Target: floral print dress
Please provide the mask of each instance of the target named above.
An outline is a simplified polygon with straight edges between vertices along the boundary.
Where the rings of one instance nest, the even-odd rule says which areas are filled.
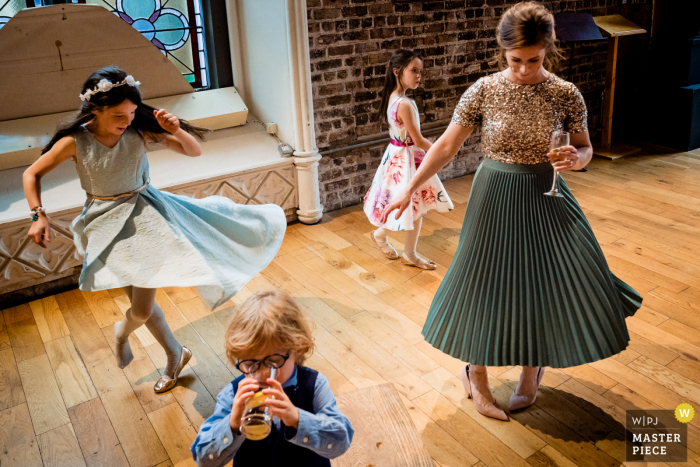
[[[412,209],[406,209],[400,218],[396,220],[394,214],[389,216],[386,223],[381,224],[381,216],[384,209],[407,185],[416,172],[425,155],[423,150],[415,146],[404,125],[397,121],[397,111],[400,101],[405,101],[414,110],[416,122],[419,126],[419,113],[414,101],[405,97],[399,97],[390,104],[387,110],[391,141],[384,154],[371,186],[364,199],[364,211],[373,225],[395,231],[404,230],[412,230],[414,222],[426,215],[429,210],[435,209],[441,212],[447,212],[455,208],[436,174],[412,196]]]

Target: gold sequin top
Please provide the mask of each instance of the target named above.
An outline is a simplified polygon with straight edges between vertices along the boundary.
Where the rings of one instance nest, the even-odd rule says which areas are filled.
[[[587,131],[587,109],[582,95],[574,85],[552,74],[544,82],[532,85],[515,84],[503,76],[502,71],[480,79],[466,90],[457,105],[452,119],[454,123],[467,127],[482,126],[482,151],[485,157],[502,162],[516,164],[535,164],[549,161],[546,155],[550,149],[550,142],[553,131],[562,130],[571,133]]]

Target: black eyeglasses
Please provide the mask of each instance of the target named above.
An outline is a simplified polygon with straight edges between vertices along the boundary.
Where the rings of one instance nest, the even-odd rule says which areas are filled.
[[[290,357],[289,353],[285,354],[275,354],[268,356],[261,360],[256,360],[250,359],[236,362],[236,368],[244,374],[249,374],[254,373],[259,369],[261,364],[264,364],[266,367],[278,369],[282,367]]]

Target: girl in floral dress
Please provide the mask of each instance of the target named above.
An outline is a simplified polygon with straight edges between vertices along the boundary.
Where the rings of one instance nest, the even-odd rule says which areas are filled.
[[[400,50],[393,55],[388,65],[380,110],[380,118],[387,117],[390,128],[391,141],[385,152],[370,189],[364,198],[364,210],[372,224],[378,227],[371,235],[382,252],[390,259],[399,259],[398,254],[387,238],[389,231],[406,230],[406,235],[402,260],[404,264],[430,270],[435,269],[437,265],[432,261],[421,258],[416,254],[416,247],[422,223],[422,218],[432,208],[444,213],[454,207],[437,175],[430,178],[412,197],[412,209],[408,209],[397,219],[392,216],[383,223],[381,217],[385,206],[392,202],[396,194],[405,189],[432,143],[423,137],[420,132],[419,112],[414,101],[404,96],[407,89],[415,90],[419,86],[423,65],[422,57],[415,51]]]

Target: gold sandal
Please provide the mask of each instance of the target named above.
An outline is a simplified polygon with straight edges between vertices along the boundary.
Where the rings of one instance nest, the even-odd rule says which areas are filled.
[[[387,246],[392,250],[389,252],[384,251],[377,240],[374,235],[374,231],[372,231],[371,236],[375,243],[379,249],[387,258],[391,260],[395,260],[399,258],[398,252],[396,250],[387,239]]]
[[[415,263],[411,261],[402,255],[401,260],[402,258],[402,264],[426,270],[434,270],[437,268],[437,264],[430,260],[423,260],[423,263]]]
[[[154,386],[154,392],[160,394],[170,390],[176,386],[178,377],[180,373],[192,357],[192,352],[187,347],[183,346],[180,358],[180,360],[172,378],[166,375],[161,376]]]

